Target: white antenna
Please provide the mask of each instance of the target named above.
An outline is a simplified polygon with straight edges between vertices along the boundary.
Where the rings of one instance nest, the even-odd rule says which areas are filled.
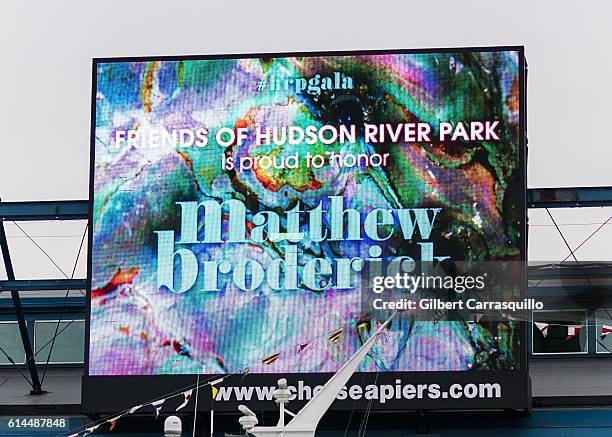
[[[314,437],[317,426],[321,419],[372,347],[377,338],[390,323],[397,312],[394,312],[356,352],[330,379],[319,392],[315,394],[305,406],[296,415],[285,409],[290,396],[286,380],[281,378],[278,382],[278,388],[274,392],[275,401],[279,404],[280,416],[277,426],[273,427],[258,427],[256,418],[252,411],[241,405],[239,408],[245,415],[238,420],[241,424],[245,423],[250,429],[243,425],[244,430],[256,437]],[[294,416],[287,425],[284,424],[284,414]]]

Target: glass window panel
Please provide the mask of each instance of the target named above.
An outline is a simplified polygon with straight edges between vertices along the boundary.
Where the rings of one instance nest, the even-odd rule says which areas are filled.
[[[84,362],[84,347],[85,325],[83,320],[72,321],[61,321],[58,330],[58,335],[53,346],[50,363],[80,363]],[[37,362],[42,363],[46,362],[51,348],[51,343],[47,344],[54,336],[57,325],[57,321],[36,321],[35,328],[35,344],[36,350],[42,349],[37,356]]]
[[[14,361],[16,363],[20,364],[25,362],[25,353],[19,330],[18,322],[0,322],[0,346],[3,350],[0,350],[0,364],[10,364],[10,361],[6,355],[10,356]]]

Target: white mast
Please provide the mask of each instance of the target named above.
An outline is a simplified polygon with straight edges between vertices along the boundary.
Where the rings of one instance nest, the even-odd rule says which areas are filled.
[[[377,338],[390,323],[397,312],[394,312],[378,329],[332,377],[319,392],[315,394],[305,406],[296,415],[285,409],[285,404],[289,401],[286,379],[279,380],[279,387],[274,393],[275,400],[279,405],[281,417],[276,427],[262,427],[256,426],[257,420],[254,414],[247,408],[241,405],[239,409],[246,415],[239,420],[245,430],[256,437],[314,437],[317,426],[321,419],[372,347]],[[284,423],[284,413],[294,416],[286,426]]]

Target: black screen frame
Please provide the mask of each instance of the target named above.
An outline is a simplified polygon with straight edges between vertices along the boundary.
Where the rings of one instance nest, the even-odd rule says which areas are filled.
[[[521,212],[520,235],[520,260],[526,264],[522,270],[522,296],[527,297],[527,204],[526,193],[527,189],[526,82],[527,69],[524,46],[514,46],[364,50],[336,51],[312,51],[192,55],[108,57],[92,59],[92,89],[91,99],[89,203],[85,349],[85,368],[82,387],[82,397],[83,411],[92,413],[113,412],[131,407],[193,385],[198,375],[105,376],[89,376],[92,267],[95,151],[97,68],[100,63],[196,60],[248,59],[267,58],[379,55],[389,54],[468,53],[514,51],[519,53],[519,168],[522,185],[519,207]],[[485,370],[458,372],[389,372],[385,379],[394,380],[400,376],[405,381],[448,381],[467,383],[476,380],[490,381],[497,380],[504,381],[504,393],[511,392],[502,400],[483,399],[438,400],[403,401],[399,407],[395,403],[382,410],[451,409],[497,409],[501,408],[526,409],[531,408],[531,383],[528,373],[528,321],[521,321],[520,370],[490,371]],[[278,375],[272,374],[237,375],[242,384],[266,385],[275,383],[277,377],[286,377],[290,380],[298,378],[311,378],[314,385],[325,382],[331,375],[327,373],[314,374],[303,373]],[[350,383],[358,383],[372,377],[373,372],[357,372]],[[208,411],[212,408],[211,397],[207,396],[198,405],[198,410]],[[262,409],[275,409],[274,402],[263,402],[251,401],[249,405],[253,404]],[[220,377],[220,375],[201,375],[203,381]],[[239,401],[226,404],[229,410],[235,409]],[[347,401],[348,408],[354,408],[356,404]],[[331,408],[341,408],[336,402]],[[184,411],[192,410],[193,406],[188,406]],[[123,397],[117,399],[119,392]]]

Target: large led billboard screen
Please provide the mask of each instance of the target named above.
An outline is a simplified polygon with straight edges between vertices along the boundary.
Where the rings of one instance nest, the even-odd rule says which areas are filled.
[[[525,260],[524,63],[522,47],[503,48],[101,59],[95,60],[91,152],[90,280],[86,380],[126,381],[196,375],[248,374],[254,384],[266,375],[288,374],[322,381],[341,366],[381,323],[363,312],[362,297],[365,271],[389,276],[406,271],[409,262]],[[487,372],[526,376],[522,322],[513,320],[476,324],[437,310],[432,318],[394,324],[359,367],[359,372],[397,379],[398,374],[481,379]],[[523,291],[523,275],[515,276],[517,286]]]

